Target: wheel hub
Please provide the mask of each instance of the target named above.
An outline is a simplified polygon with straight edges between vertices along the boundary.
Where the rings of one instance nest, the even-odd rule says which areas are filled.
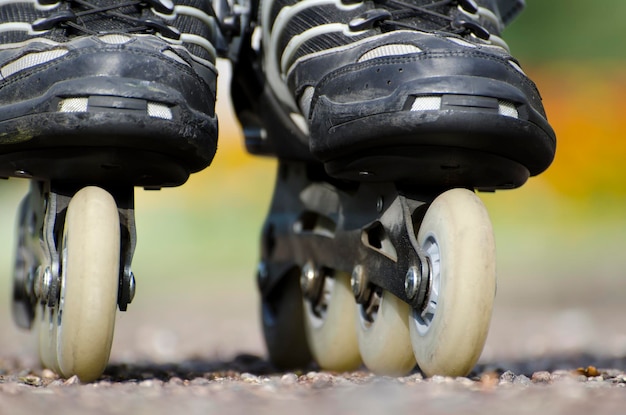
[[[420,333],[424,334],[428,331],[436,313],[439,297],[441,281],[441,276],[440,265],[441,261],[440,248],[434,237],[431,234],[427,239],[423,247],[426,254],[424,263],[428,270],[426,274],[422,273],[421,276],[425,283],[419,283],[419,291],[423,291],[424,298],[420,302],[420,307],[413,307],[413,319]],[[407,274],[407,283],[404,285],[410,288],[409,277]],[[418,277],[411,277],[412,280]]]

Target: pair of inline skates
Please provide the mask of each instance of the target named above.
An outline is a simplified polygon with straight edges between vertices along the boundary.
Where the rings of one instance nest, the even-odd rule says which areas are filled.
[[[251,153],[279,158],[273,202],[262,232],[261,255],[257,277],[262,299],[262,322],[270,360],[279,368],[303,367],[314,361],[324,370],[351,370],[363,364],[376,373],[399,375],[418,367],[427,375],[466,375],[478,359],[487,334],[495,289],[495,259],[493,234],[487,212],[473,190],[513,189],[547,168],[555,155],[555,136],[546,119],[537,90],[510,54],[499,32],[524,6],[521,0],[338,0],[184,1],[25,0],[0,3],[0,176],[30,178],[32,187],[19,208],[12,314],[18,326],[38,331],[41,363],[66,377],[77,375],[85,382],[99,378],[108,363],[117,309],[125,311],[133,298],[135,284],[131,263],[136,242],[133,205],[134,186],[152,189],[183,184],[190,174],[209,166],[215,153],[217,138],[215,59],[229,57],[234,67],[231,95]]]

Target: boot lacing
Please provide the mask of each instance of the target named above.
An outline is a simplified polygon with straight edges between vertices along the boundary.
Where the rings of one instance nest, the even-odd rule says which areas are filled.
[[[380,4],[382,8],[373,9],[352,20],[349,24],[350,30],[357,31],[379,28],[383,32],[402,29],[415,30],[424,30],[414,24],[413,19],[417,18],[423,21],[427,21],[436,31],[443,31],[461,36],[473,35],[482,40],[489,40],[491,35],[489,31],[474,20],[456,17],[452,15],[452,11],[458,6],[470,15],[475,15],[479,10],[478,5],[472,0],[443,0],[424,5],[420,5],[400,0],[374,0],[375,3]]]

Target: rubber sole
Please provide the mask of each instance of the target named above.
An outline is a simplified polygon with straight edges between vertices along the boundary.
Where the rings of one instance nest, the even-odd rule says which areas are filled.
[[[531,176],[539,174],[551,164],[555,151],[555,139],[530,122],[490,113],[465,111],[425,111],[421,112],[402,111],[395,113],[374,115],[331,126],[324,132],[317,131],[311,140],[312,153],[325,163],[326,169],[332,177],[362,181],[404,181],[440,187],[469,187],[495,190],[519,187]]]

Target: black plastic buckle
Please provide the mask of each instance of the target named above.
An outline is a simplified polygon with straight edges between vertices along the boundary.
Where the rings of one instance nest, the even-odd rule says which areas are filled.
[[[452,25],[455,28],[461,29],[465,29],[474,34],[478,38],[484,40],[489,40],[490,36],[490,32],[485,28],[477,23],[472,21],[460,20],[455,20]]]
[[[54,27],[66,22],[73,22],[76,20],[76,16],[73,12],[68,10],[57,13],[47,18],[34,22],[31,26],[34,31],[45,31],[53,29]]]
[[[175,7],[173,2],[168,0],[147,0],[146,3],[156,11],[159,13],[170,15],[174,12],[174,7]]]
[[[471,14],[475,14],[478,12],[479,8],[477,4],[474,0],[457,0],[458,5],[465,11]]]
[[[181,34],[176,28],[168,25],[162,22],[151,19],[144,19],[140,21],[147,27],[154,30],[159,33],[163,36],[170,39],[176,40],[180,40]]]
[[[349,23],[349,27],[351,31],[361,31],[371,29],[377,26],[380,22],[392,19],[392,14],[388,10],[380,9],[373,9],[367,11],[359,16],[353,19]]]

